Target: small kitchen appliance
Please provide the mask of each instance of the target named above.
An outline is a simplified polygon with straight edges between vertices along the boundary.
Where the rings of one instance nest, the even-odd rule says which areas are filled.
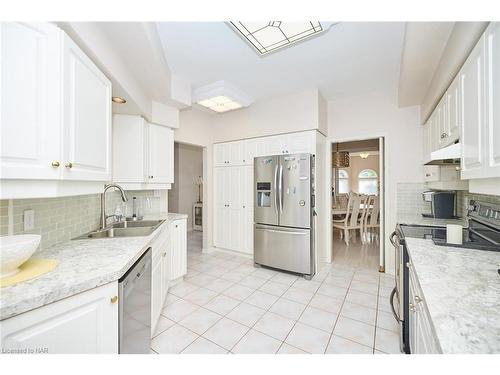
[[[431,214],[422,214],[423,217],[429,217],[441,219],[451,219],[456,218],[456,191],[426,191],[422,193],[423,199],[426,202],[431,202]]]

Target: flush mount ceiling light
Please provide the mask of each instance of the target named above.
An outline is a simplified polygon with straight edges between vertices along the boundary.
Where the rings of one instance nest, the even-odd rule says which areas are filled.
[[[367,159],[368,158],[370,154],[367,152],[360,152],[359,156],[363,159]]]
[[[260,55],[265,55],[276,50],[290,45],[320,33],[325,30],[319,21],[292,22],[280,21],[252,22],[238,21],[231,21],[230,25],[239,33],[257,50]]]
[[[238,109],[250,105],[253,101],[249,96],[226,81],[218,81],[214,83],[194,89],[192,93],[192,101],[198,105],[209,110],[220,113]]]
[[[124,98],[116,96],[113,96],[112,99],[113,102],[118,104],[122,104],[126,103],[126,100]]]

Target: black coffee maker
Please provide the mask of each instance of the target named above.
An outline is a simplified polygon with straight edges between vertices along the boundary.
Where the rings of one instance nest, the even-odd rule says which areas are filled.
[[[423,217],[429,217],[441,219],[453,219],[457,218],[456,213],[456,191],[427,191],[422,193],[423,200],[431,203],[431,214],[422,214]]]

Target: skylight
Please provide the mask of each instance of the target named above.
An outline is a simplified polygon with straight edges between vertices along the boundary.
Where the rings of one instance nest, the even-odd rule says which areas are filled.
[[[322,32],[324,30],[319,21],[293,22],[278,21],[258,22],[230,21],[231,25],[257,50],[259,54],[264,55],[302,40]]]

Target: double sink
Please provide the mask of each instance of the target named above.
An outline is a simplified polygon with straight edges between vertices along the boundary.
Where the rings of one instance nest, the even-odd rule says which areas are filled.
[[[74,240],[87,239],[113,238],[116,237],[125,237],[148,236],[162,224],[166,220],[144,220],[140,221],[127,221],[114,223],[103,229],[93,231],[74,238]]]

